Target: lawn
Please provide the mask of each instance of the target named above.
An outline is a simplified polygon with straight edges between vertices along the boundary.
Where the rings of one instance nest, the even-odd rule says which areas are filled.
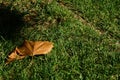
[[[120,0],[112,0],[114,1],[108,0],[104,1],[98,0],[100,1],[94,0],[30,0],[32,1],[26,0],[0,0],[0,3],[4,4],[3,8],[4,7],[12,11],[17,11],[16,14],[22,14],[22,18],[25,21],[19,24],[23,25],[19,25],[14,24],[14,26],[10,26],[9,33],[5,33],[4,35],[0,35],[0,80],[116,80],[120,79],[120,7]],[[21,45],[24,40],[43,41],[50,41],[54,43],[54,47],[50,53],[46,55],[40,56],[34,56],[32,65],[30,63],[32,59],[31,57],[27,57],[21,60],[14,61],[7,65],[4,64],[10,52],[17,46]],[[11,36],[5,36],[9,34],[10,32]],[[19,29],[15,29],[18,25]],[[19,23],[18,21],[15,23]]]

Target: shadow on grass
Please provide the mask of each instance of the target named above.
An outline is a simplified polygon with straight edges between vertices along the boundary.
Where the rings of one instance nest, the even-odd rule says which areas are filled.
[[[9,6],[5,6],[4,4],[0,4],[0,36],[1,36],[6,39],[10,39],[10,40],[14,39],[15,36],[19,35],[21,29],[24,25],[25,21],[24,23],[23,17],[24,15],[16,10],[9,10],[12,8]]]

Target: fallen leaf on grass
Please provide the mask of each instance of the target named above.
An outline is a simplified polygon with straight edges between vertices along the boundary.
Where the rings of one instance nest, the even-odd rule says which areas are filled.
[[[52,49],[53,47],[53,43],[52,42],[44,41],[31,41],[25,40],[22,46],[20,47],[16,47],[16,48],[8,57],[6,64],[10,63],[12,61],[22,59],[26,57],[27,56],[29,56],[40,55],[49,53]]]

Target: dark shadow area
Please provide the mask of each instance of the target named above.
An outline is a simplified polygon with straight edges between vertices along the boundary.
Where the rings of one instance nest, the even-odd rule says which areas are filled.
[[[22,27],[22,25],[23,27],[25,22],[23,21],[23,17],[24,15],[16,10],[9,10],[12,8],[9,6],[6,7],[4,4],[0,4],[0,36],[1,36],[6,39],[13,39],[15,35],[16,36],[19,34]]]

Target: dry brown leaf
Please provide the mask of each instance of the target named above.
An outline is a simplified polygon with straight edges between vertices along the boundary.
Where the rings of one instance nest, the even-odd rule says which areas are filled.
[[[32,56],[37,55],[46,54],[51,51],[51,50],[53,47],[53,43],[46,41],[38,41],[32,42],[34,41],[28,41],[26,40],[21,48],[20,46],[19,48],[20,54],[26,56],[27,55]]]
[[[6,64],[8,64],[13,61],[16,60],[18,60],[24,58],[26,56],[20,55],[19,56],[19,51],[17,47],[16,48],[8,57]]]
[[[20,47],[16,47],[16,48],[8,57],[6,64],[7,64],[12,61],[22,59],[27,56],[31,56],[45,54],[49,53],[52,49],[53,47],[53,43],[52,42],[44,41],[31,41],[25,40],[22,46]]]

